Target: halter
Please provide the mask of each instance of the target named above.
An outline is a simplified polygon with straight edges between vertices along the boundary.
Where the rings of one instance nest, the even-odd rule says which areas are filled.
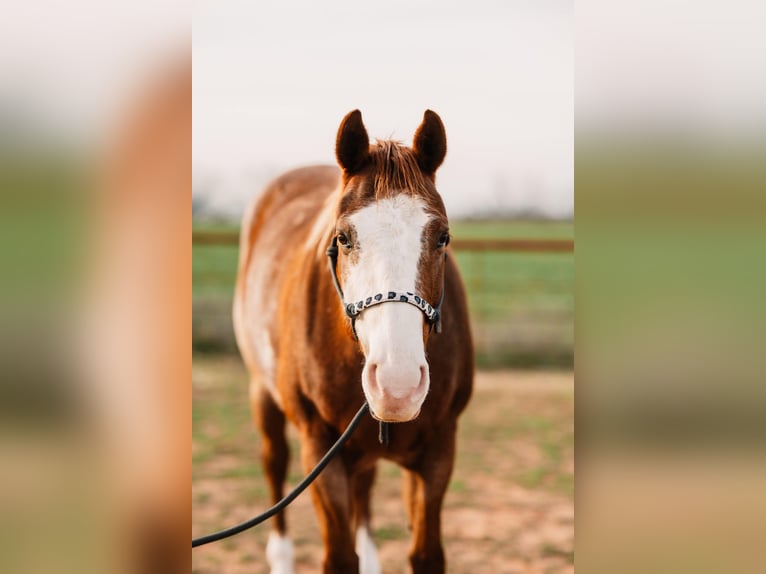
[[[437,305],[433,306],[422,297],[410,291],[384,291],[353,303],[346,303],[337,275],[337,264],[338,254],[337,237],[333,237],[332,241],[326,252],[329,259],[329,264],[335,288],[343,305],[345,313],[351,320],[352,332],[355,340],[359,340],[355,328],[355,320],[365,309],[379,304],[391,302],[408,303],[418,308],[425,316],[425,320],[436,333],[441,333],[441,309],[445,294],[446,270],[444,274],[441,295]],[[445,263],[447,255],[445,251]]]

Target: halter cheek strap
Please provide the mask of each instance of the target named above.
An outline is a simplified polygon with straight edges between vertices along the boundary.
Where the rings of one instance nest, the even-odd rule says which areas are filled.
[[[346,315],[350,318],[354,339],[358,339],[355,328],[355,320],[365,309],[383,303],[393,302],[408,303],[416,307],[425,315],[426,321],[437,333],[441,333],[441,309],[444,298],[445,289],[444,280],[438,305],[433,306],[420,296],[410,291],[384,291],[355,302],[349,303],[345,301],[344,295],[337,276],[337,264],[338,254],[337,237],[333,237],[331,244],[326,251],[329,259],[329,265],[335,288],[343,304]],[[446,280],[446,271],[443,278]],[[445,262],[447,255],[445,251]]]

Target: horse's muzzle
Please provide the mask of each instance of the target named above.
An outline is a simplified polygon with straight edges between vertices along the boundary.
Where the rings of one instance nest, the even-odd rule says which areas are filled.
[[[384,422],[405,422],[417,418],[429,388],[429,372],[426,364],[416,367],[404,368],[400,365],[386,364],[379,364],[372,362],[365,366],[362,379],[364,391],[373,417]]]

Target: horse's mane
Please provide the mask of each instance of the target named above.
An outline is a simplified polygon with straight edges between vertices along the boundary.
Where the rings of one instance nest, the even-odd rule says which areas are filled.
[[[387,198],[399,193],[404,193],[414,196],[428,196],[433,195],[433,184],[429,185],[429,181],[420,168],[413,150],[399,142],[391,140],[376,140],[375,144],[370,148],[370,155],[373,168],[373,180],[375,199],[378,200]]]

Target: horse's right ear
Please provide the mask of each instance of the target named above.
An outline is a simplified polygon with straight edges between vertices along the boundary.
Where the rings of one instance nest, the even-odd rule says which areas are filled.
[[[336,157],[339,165],[349,175],[360,170],[366,163],[369,158],[369,137],[363,124],[361,112],[357,109],[347,114],[341,122],[336,139]]]

